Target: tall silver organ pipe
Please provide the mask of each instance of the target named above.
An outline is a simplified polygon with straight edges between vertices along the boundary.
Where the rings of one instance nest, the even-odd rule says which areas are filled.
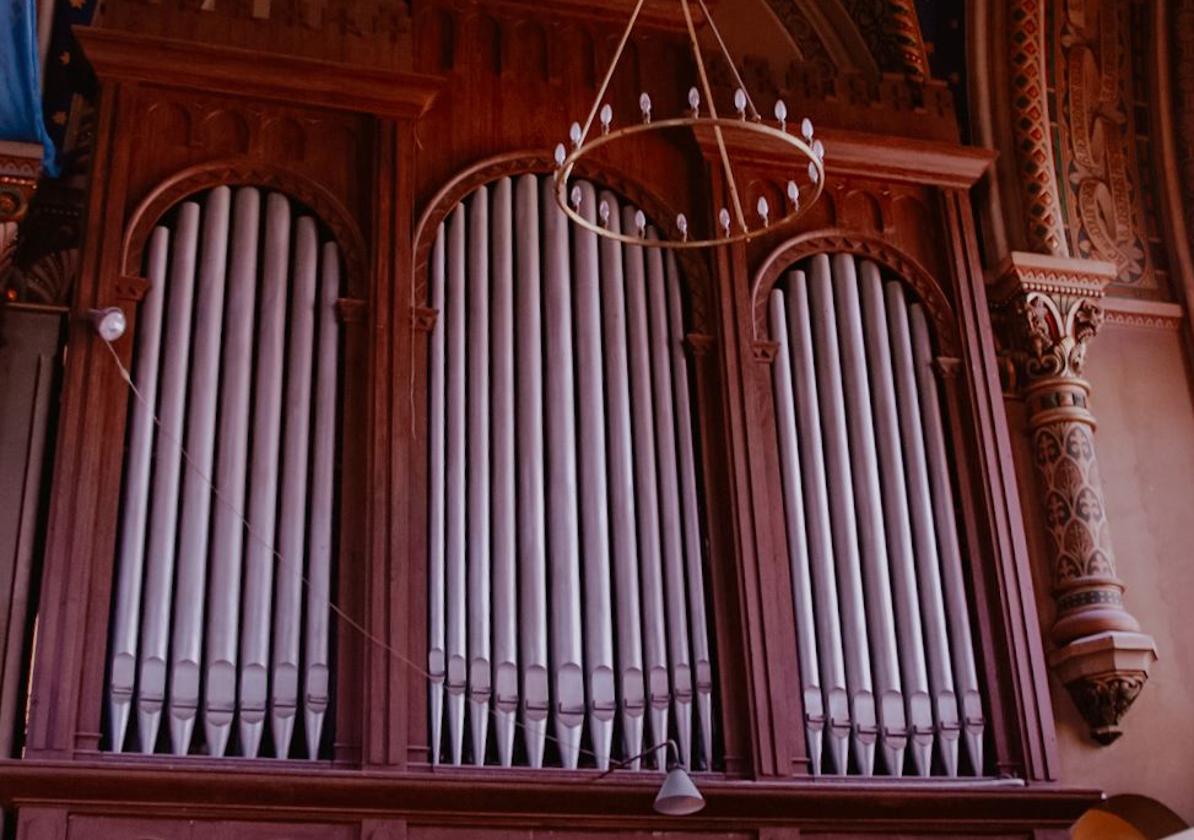
[[[320,244],[317,224],[279,193],[263,194],[255,188],[218,188],[180,205],[151,235],[145,269],[149,287],[137,321],[135,380],[144,400],[130,400],[129,446],[126,455],[108,697],[110,749],[125,748],[132,705],[137,706],[136,740],[142,752],[261,755],[267,709],[274,713],[270,755],[317,757],[329,698],[328,617],[334,530],[334,466],[337,436],[339,251],[331,241]],[[305,722],[306,743],[293,744],[294,722],[301,713]],[[168,711],[167,737],[159,737],[163,707]],[[304,612],[303,584],[311,585]]]
[[[444,411],[443,434],[433,436],[431,493],[440,494],[437,463],[444,463],[442,520],[432,504],[429,661],[436,662],[440,621],[444,622],[446,709],[431,706],[432,762],[484,763],[488,715],[494,715],[498,764],[608,767],[611,760],[635,756],[647,745],[675,737],[688,765],[711,767],[713,688],[691,411],[679,277],[660,249],[626,246],[572,226],[556,205],[552,179],[526,175],[476,189],[452,212],[431,260],[432,302],[444,327],[442,344],[433,331],[430,352],[432,429]],[[615,229],[635,229],[636,209],[585,182],[577,182],[583,215]],[[493,664],[483,677],[472,667],[453,678],[453,625],[469,624],[468,647],[482,627],[493,641]],[[452,692],[473,698],[474,712],[467,721],[452,715]],[[480,557],[464,545],[491,546],[491,568],[481,574]],[[488,463],[487,492],[472,494],[479,463]],[[450,749],[439,747],[446,711]],[[481,263],[475,243],[487,243],[488,264]],[[434,554],[442,544],[445,557],[442,579]],[[514,748],[514,726],[521,724],[523,749]],[[445,397],[438,398],[438,370],[444,370]],[[474,351],[488,364],[474,370]],[[440,689],[432,668],[431,696]],[[504,662],[512,678],[504,690]]]
[[[803,270],[790,271],[768,299],[769,325],[779,347],[773,371],[780,463],[797,620],[797,633],[810,755],[815,769],[845,774],[901,776],[909,766],[915,775],[959,776],[959,742],[965,747],[970,774],[983,775],[983,717],[938,388],[933,366],[932,339],[924,309],[898,280],[885,280],[876,263],[839,254],[813,256]],[[842,662],[851,715],[847,731],[841,727]],[[854,759],[845,761],[843,735],[849,731]],[[820,713],[827,715],[825,735],[814,726]],[[875,742],[882,760],[872,762]]]

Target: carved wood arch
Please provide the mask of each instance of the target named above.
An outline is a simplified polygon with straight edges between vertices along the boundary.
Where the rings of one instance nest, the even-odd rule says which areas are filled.
[[[279,166],[256,160],[239,158],[211,162],[183,169],[160,183],[143,199],[129,217],[122,246],[120,269],[122,277],[141,277],[145,248],[152,230],[169,210],[188,197],[204,190],[220,186],[255,186],[277,190],[307,206],[332,233],[341,249],[346,269],[346,296],[364,298],[368,259],[363,238],[358,226],[342,203],[327,189],[309,178]]]
[[[416,224],[413,254],[413,303],[416,307],[429,305],[428,261],[436,230],[456,205],[475,189],[504,177],[526,174],[549,174],[556,166],[546,151],[518,151],[487,158],[463,170],[445,185],[431,198]],[[673,222],[677,214],[653,192],[614,169],[580,160],[576,167],[577,176],[618,194],[642,210],[664,236],[677,236]],[[690,333],[711,334],[709,314],[712,310],[712,277],[704,258],[695,252],[680,250],[675,253],[682,282],[686,287],[691,308]]]
[[[932,321],[940,354],[954,357],[960,352],[954,313],[942,288],[919,262],[878,238],[840,229],[823,229],[802,234],[781,245],[764,259],[756,274],[751,290],[752,340],[756,346],[766,344],[770,338],[767,320],[767,297],[782,275],[794,264],[816,254],[850,253],[870,260],[890,270],[913,291],[924,305]]]

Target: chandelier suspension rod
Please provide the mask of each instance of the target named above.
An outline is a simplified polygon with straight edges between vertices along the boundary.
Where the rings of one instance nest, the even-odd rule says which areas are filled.
[[[591,126],[600,108],[613,75],[639,15],[646,0],[637,0],[637,2],[597,93],[590,111],[582,128],[580,144],[584,143],[587,138]]]
[[[738,87],[744,94],[753,119],[757,121],[762,119],[745,84],[714,20],[705,0],[698,0],[699,5],[716,39],[720,49],[733,75]]]
[[[711,116],[717,120],[718,115],[699,45],[688,0],[681,0],[682,7],[701,84],[708,102]],[[713,130],[727,179],[733,205],[738,222],[744,233],[749,232],[743,212],[739,195],[733,174],[721,127],[714,124]]]

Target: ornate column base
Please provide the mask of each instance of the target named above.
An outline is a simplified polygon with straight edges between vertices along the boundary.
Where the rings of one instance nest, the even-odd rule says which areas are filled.
[[[1052,652],[1049,658],[1050,666],[1066,687],[1076,706],[1091,726],[1091,737],[1102,745],[1108,745],[1118,739],[1122,733],[1119,722],[1142,689],[1147,680],[1150,667],[1157,657],[1153,637],[1140,633],[1110,631],[1077,639]]]

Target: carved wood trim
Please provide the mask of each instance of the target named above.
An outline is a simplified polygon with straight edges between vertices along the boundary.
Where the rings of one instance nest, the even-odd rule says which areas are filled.
[[[751,290],[752,338],[757,344],[770,335],[767,323],[767,297],[784,272],[802,259],[820,253],[850,253],[873,261],[891,270],[914,291],[924,304],[932,319],[940,353],[955,356],[958,351],[958,338],[953,310],[942,288],[917,261],[874,236],[838,229],[828,229],[802,234],[781,245],[762,261]]]
[[[273,53],[264,61],[259,51],[90,27],[74,27],[74,32],[99,77],[160,84],[163,67],[170,67],[169,84],[174,87],[236,95],[397,118],[417,118],[429,109],[444,81],[439,77]]]
[[[347,285],[354,295],[359,295],[367,272],[368,256],[360,229],[344,206],[330,191],[307,177],[279,166],[248,158],[239,158],[212,162],[186,168],[163,181],[146,196],[129,217],[121,250],[120,269],[127,276],[139,276],[143,266],[143,252],[152,230],[164,214],[179,202],[196,193],[213,187],[242,185],[271,188],[288,195],[310,208],[333,233],[342,252],[347,272]]]

